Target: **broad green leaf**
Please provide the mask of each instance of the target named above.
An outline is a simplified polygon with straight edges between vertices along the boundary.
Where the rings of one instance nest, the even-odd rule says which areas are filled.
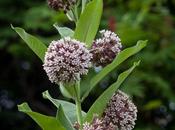
[[[18,34],[26,43],[33,51],[43,62],[45,54],[45,53],[47,49],[46,45],[40,41],[40,40],[35,37],[31,35],[26,32],[25,31],[24,29],[17,27],[13,27],[11,24],[12,29],[16,31]]]
[[[139,65],[140,61],[135,63],[134,64],[130,69],[129,69],[120,74],[116,82],[110,86],[107,90],[105,90],[101,96],[95,101],[89,110],[85,118],[85,121],[90,122],[92,119],[94,115],[94,114],[98,114],[100,116],[103,112],[107,104],[111,98],[112,96],[117,90],[124,81],[131,73],[134,69],[135,67]]]
[[[115,69],[123,62],[130,57],[137,53],[145,47],[147,43],[147,40],[143,41],[141,40],[139,41],[138,41],[136,45],[132,47],[126,49],[119,53],[118,55],[111,64],[110,64],[103,69],[96,75],[91,79],[89,86],[89,91],[86,92],[82,99],[83,100],[87,97],[90,91],[101,81],[104,77]]]
[[[77,119],[76,114],[76,105],[72,103],[66,101],[60,100],[59,100],[52,98],[48,92],[49,91],[45,91],[44,93],[43,91],[43,97],[49,100],[59,109],[59,106],[62,105],[63,109],[65,113],[65,114],[72,123],[75,123]],[[85,117],[86,113],[82,111],[83,117]]]
[[[61,105],[60,105],[58,110],[57,111],[56,119],[60,121],[59,122],[67,129],[65,130],[74,130],[73,126],[70,121],[65,114],[63,109]]]
[[[88,47],[90,47],[93,41],[93,40],[95,37],[99,27],[101,17],[103,8],[103,0],[92,0],[92,1],[88,3],[80,17],[79,22],[78,20],[77,26],[75,30],[74,38],[81,41],[81,42],[85,42],[86,43]]]
[[[60,27],[56,24],[52,25],[57,29],[62,38],[67,37],[73,37],[74,35],[74,31],[72,29],[65,27]]]
[[[34,112],[31,110],[27,103],[22,103],[24,104],[18,105],[18,110],[27,114],[40,126],[43,130],[66,130],[58,120],[56,120],[56,118],[40,114],[41,113]]]

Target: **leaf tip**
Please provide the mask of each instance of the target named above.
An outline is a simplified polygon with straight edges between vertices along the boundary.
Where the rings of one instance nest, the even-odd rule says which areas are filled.
[[[15,27],[11,24],[10,25],[10,26],[14,31]]]
[[[137,42],[137,46],[142,45],[144,48],[147,44],[148,40],[140,40]]]
[[[54,23],[53,26],[53,27],[57,28],[58,27],[58,23]]]
[[[30,107],[29,107],[28,103],[25,102],[19,105],[17,105],[18,109],[18,111],[24,112],[27,111],[31,111]]]
[[[44,92],[43,91],[42,95],[44,99],[48,99],[47,98],[49,94],[48,90]]]
[[[139,66],[141,61],[142,60],[138,60],[140,61],[134,62],[134,66]]]

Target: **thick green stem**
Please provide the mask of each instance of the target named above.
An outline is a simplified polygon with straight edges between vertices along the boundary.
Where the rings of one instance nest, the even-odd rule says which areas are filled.
[[[83,122],[82,111],[81,105],[80,94],[80,82],[78,81],[75,87],[76,93],[75,101],[76,105],[76,111],[78,123],[80,124],[80,130],[82,129]]]
[[[76,100],[76,111],[77,109],[76,113],[77,111],[77,116],[78,122],[80,125],[80,130],[82,129],[83,122],[82,118],[82,114],[81,109],[82,111],[81,107],[81,103],[80,100]]]

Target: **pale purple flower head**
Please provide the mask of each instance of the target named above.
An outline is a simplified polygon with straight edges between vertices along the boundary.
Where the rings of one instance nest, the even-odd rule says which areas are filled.
[[[104,121],[106,125],[108,125],[112,123],[114,125],[120,130],[132,130],[134,128],[136,119],[137,119],[137,109],[133,102],[129,99],[128,95],[119,90],[118,92],[114,94],[107,106],[103,114],[103,121]]]
[[[87,123],[86,121],[83,125],[83,130],[116,130],[116,127],[112,124],[107,125],[104,123],[102,118],[98,118],[98,116],[95,116],[93,119],[92,123]]]
[[[111,63],[119,52],[120,52],[122,47],[120,38],[113,32],[106,30],[102,30],[101,32],[100,30],[101,36],[102,37],[94,41],[91,49],[91,53],[93,54],[93,61],[94,65],[98,67],[98,66],[102,66],[103,67]]]
[[[56,41],[52,41],[49,46],[45,55],[44,63],[43,66],[51,82],[59,83],[60,82],[66,83],[73,82],[79,80],[79,76],[84,75],[88,73],[88,70],[91,65],[91,60],[92,56],[89,51],[85,46],[84,43],[82,43],[74,39],[69,38],[71,37],[67,37]]]
[[[73,5],[74,6],[76,4],[76,0],[48,0],[48,3],[49,7],[50,7],[55,10],[58,11],[63,10],[65,13],[71,9]]]

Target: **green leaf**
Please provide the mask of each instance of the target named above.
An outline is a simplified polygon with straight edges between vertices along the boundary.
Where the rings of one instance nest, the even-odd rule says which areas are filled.
[[[147,40],[143,41],[142,40],[138,41],[136,45],[132,47],[126,49],[119,53],[118,55],[111,64],[110,64],[103,69],[96,75],[91,79],[89,86],[89,91],[86,92],[82,99],[83,100],[87,97],[90,92],[104,77],[118,67],[120,64],[133,55],[137,53],[145,47],[147,43]]]
[[[25,31],[24,29],[17,27],[13,27],[11,24],[12,29],[16,31],[18,34],[26,43],[33,51],[43,62],[45,54],[45,53],[47,49],[46,45],[41,42],[40,40],[35,37],[31,35],[26,32]]]
[[[66,130],[61,124],[57,119],[56,121],[56,118],[40,114],[41,113],[34,112],[31,110],[27,103],[22,103],[24,104],[18,105],[18,110],[27,114],[40,126],[43,130]]]
[[[65,84],[61,83],[60,82],[59,87],[61,92],[63,96],[69,98],[74,99],[75,95],[75,90],[73,84],[68,84],[70,83],[66,84],[64,83]]]
[[[73,37],[74,35],[74,31],[72,29],[65,27],[60,27],[56,24],[52,25],[57,29],[62,38],[67,37]]]
[[[130,69],[129,69],[120,74],[116,82],[110,86],[107,90],[105,90],[101,96],[95,101],[89,110],[85,118],[85,121],[90,122],[92,119],[94,115],[94,114],[98,114],[99,116],[103,113],[106,106],[109,101],[114,93],[115,93],[120,86],[124,81],[131,73],[134,69],[135,67],[139,65],[140,61],[135,63],[134,64]]]
[[[60,105],[59,109],[57,111],[56,119],[60,121],[62,125],[67,129],[65,130],[74,130],[73,126],[70,121],[65,114],[62,106]]]
[[[80,17],[79,22],[78,20],[77,26],[75,30],[74,38],[81,41],[81,42],[85,42],[86,43],[88,47],[90,47],[93,41],[93,40],[95,37],[99,27],[101,17],[103,8],[103,0],[94,0],[88,3]]]
[[[72,103],[66,101],[60,100],[59,100],[52,98],[48,92],[49,91],[45,91],[44,93],[43,91],[43,97],[49,100],[59,109],[59,106],[62,105],[63,109],[65,113],[65,114],[72,123],[75,123],[77,119],[76,114],[76,105]],[[82,111],[83,117],[85,117],[86,113]]]
[[[89,91],[89,83],[94,75],[96,74],[95,70],[91,68],[92,69],[89,69],[88,75],[84,75],[81,79],[80,86],[83,86],[79,89],[81,90],[81,95],[80,93],[81,97],[88,91]]]

